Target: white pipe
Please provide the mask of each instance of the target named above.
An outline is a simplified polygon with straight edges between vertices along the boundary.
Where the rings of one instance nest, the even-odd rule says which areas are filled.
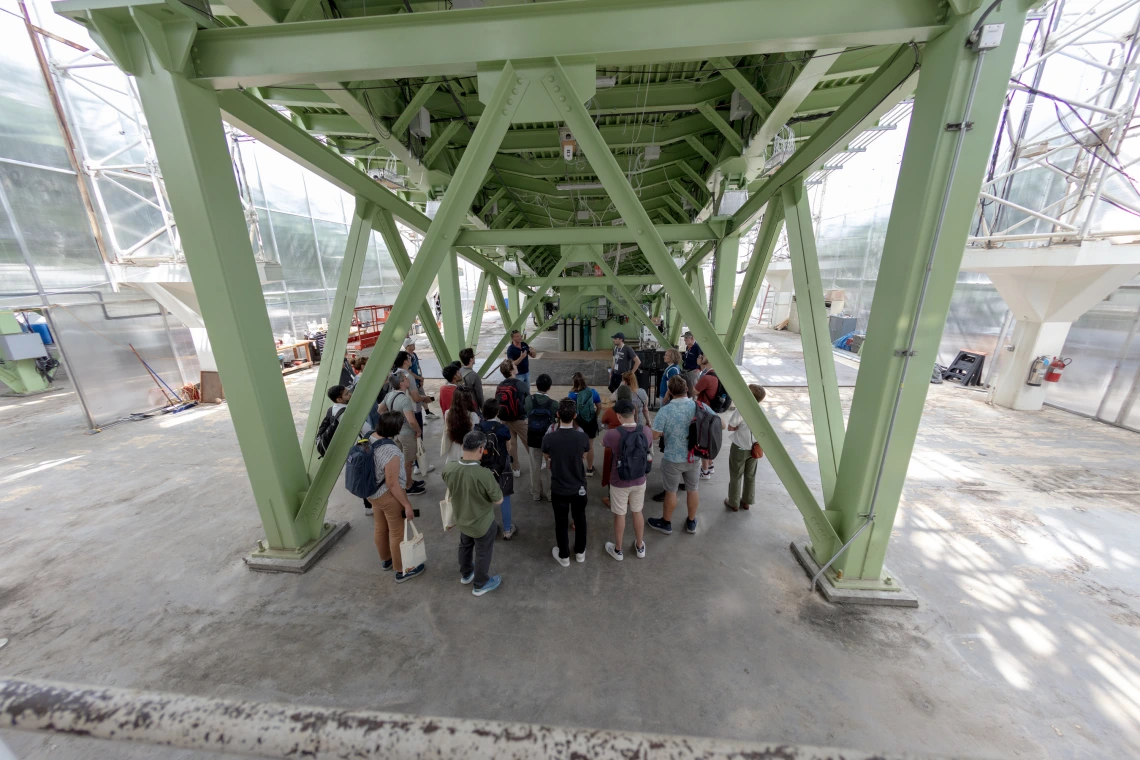
[[[1034,217],[1041,220],[1067,229],[1073,231],[1077,231],[1077,227],[1065,223],[1036,211],[986,192],[981,192],[980,196]]]

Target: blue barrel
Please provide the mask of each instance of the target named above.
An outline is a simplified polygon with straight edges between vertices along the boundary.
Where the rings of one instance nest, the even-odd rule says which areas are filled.
[[[30,324],[29,327],[38,334],[45,345],[52,345],[54,342],[48,324],[44,323],[40,323],[38,324]]]

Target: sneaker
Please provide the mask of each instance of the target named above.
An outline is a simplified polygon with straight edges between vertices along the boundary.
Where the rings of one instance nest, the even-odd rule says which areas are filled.
[[[419,486],[426,486],[426,481],[422,480],[413,480],[412,486],[414,487]]]
[[[397,572],[395,579],[397,583],[401,583],[412,578],[422,574],[426,568],[425,564],[421,564],[416,567],[406,572],[401,573]]]
[[[591,467],[586,470],[586,474],[589,478],[594,476],[596,471],[595,468]]]
[[[559,550],[556,545],[552,550],[552,554],[554,558],[561,566],[565,567],[569,567],[570,562],[568,558],[561,558]]]
[[[516,478],[521,477],[521,470],[519,469],[514,469],[512,472],[514,477]]]
[[[652,528],[667,535],[671,535],[672,531],[671,524],[672,523],[659,518],[649,518],[645,521],[647,525]]]
[[[691,534],[695,534],[697,531],[697,519],[690,520],[686,518],[685,525],[685,529],[687,533]]]
[[[501,575],[494,575],[488,579],[482,588],[474,588],[472,592],[474,596],[481,596],[498,588],[501,584]]]
[[[646,546],[643,542],[639,548],[635,543],[632,547],[636,554],[636,557],[643,560],[646,556]]]
[[[707,471],[712,475],[715,471],[715,462],[711,463]]]
[[[418,475],[425,474],[423,470],[422,472],[418,463],[414,465],[413,474]],[[436,469],[434,465],[428,464],[426,471],[428,473],[432,472]]]
[[[700,480],[712,480],[712,470],[700,470]]]
[[[474,579],[474,570],[472,573],[466,576],[461,575],[460,582],[464,585],[468,585],[472,583]]]
[[[370,507],[366,507],[363,513],[367,516],[373,516],[374,513],[372,508]]]
[[[584,563],[586,558],[585,552],[581,553],[576,553],[575,558],[578,563]]]
[[[624,561],[624,555],[622,551],[616,548],[614,542],[605,542],[605,551],[614,559],[617,561]]]
[[[540,502],[544,500],[544,499],[543,495],[536,495],[532,497],[534,502]]]
[[[383,561],[381,566],[383,571],[391,571],[393,568],[393,560],[389,559],[391,560]]]
[[[509,540],[517,534],[517,530],[516,526],[512,525],[509,530],[503,531],[502,536],[503,540]]]
[[[663,490],[652,497],[652,501],[660,503],[664,501],[666,492]]]
[[[433,412],[429,410],[424,410],[424,415],[426,419],[440,419],[439,415],[438,415]]]
[[[421,495],[426,493],[426,487],[421,481],[421,483],[414,485],[406,490],[406,495]]]

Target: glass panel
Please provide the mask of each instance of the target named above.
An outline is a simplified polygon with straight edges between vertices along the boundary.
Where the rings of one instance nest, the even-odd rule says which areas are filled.
[[[270,209],[307,216],[309,212],[302,176],[302,170],[300,166],[264,145],[258,144],[256,152],[257,163],[260,173],[262,188]],[[283,243],[278,239],[278,245]]]
[[[314,218],[341,223],[346,223],[351,215],[354,203],[351,198],[337,187],[323,178],[309,171],[304,171],[304,177],[312,212]]]
[[[14,231],[4,209],[0,206],[0,295],[27,295],[36,293],[36,287],[16,240]]]
[[[0,13],[0,83],[0,157],[41,165],[67,169],[71,168],[62,135],[23,20],[8,13]]]
[[[289,290],[319,290],[324,288],[317,262],[315,241],[311,220],[306,217],[287,214],[270,212],[269,216],[277,248],[277,252]]]
[[[334,293],[338,283],[340,270],[344,259],[348,236],[347,227],[341,223],[335,223],[317,220],[315,224],[325,283],[330,290],[330,294]]]

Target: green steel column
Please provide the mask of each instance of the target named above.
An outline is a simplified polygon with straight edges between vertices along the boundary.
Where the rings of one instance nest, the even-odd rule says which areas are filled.
[[[488,293],[488,276],[487,272],[481,272],[478,280],[469,323],[467,337],[467,345],[477,351],[479,341],[482,321],[485,310]]]
[[[457,356],[463,345],[464,338],[463,329],[462,301],[459,278],[458,256],[454,248],[447,255],[438,276],[439,291],[445,342],[452,356]]]
[[[185,76],[167,70],[139,32],[123,26],[119,29],[134,61],[137,86],[162,171],[169,180],[167,190],[192,279],[228,401],[228,406],[269,545],[276,549],[299,549],[319,534],[322,526],[296,526],[293,521],[308,480],[275,347],[215,92],[190,82]]]
[[[371,236],[373,218],[377,206],[357,197],[329,323],[323,358],[319,368],[301,446],[309,475],[315,474],[319,460],[314,443],[316,432],[325,411],[331,404],[326,391],[338,382],[347,346],[352,319]]]
[[[608,278],[612,278],[612,288],[626,303],[631,315],[641,324],[648,328],[650,332],[663,348],[670,345],[642,309],[638,300],[617,278],[615,273],[600,252],[592,251],[595,260],[601,268],[604,275]],[[569,246],[563,246],[564,252]]]
[[[413,265],[408,255],[394,218],[391,212],[385,209],[379,209],[374,216],[373,227],[381,234],[394,265],[402,280],[406,280]],[[418,309],[419,317],[427,338],[437,358],[441,365],[449,363],[454,359],[436,322],[433,308],[425,299]]]
[[[550,76],[543,77],[542,84],[552,99],[563,111],[566,122],[625,222],[635,233],[637,243],[665,287],[676,300],[690,327],[749,426],[762,444],[769,462],[785,486],[804,518],[813,544],[830,547],[836,539],[835,531],[762,410],[752,397],[745,381],[689,287],[636,194],[580,98],[573,96],[574,89],[558,63]]]
[[[689,283],[693,294],[705,315],[708,316],[709,305],[708,298],[708,287],[705,283],[704,273],[699,267],[692,271]]]
[[[922,69],[881,262],[840,468],[840,483],[832,507],[842,512],[840,537],[853,542],[831,567],[847,581],[879,582],[891,532],[969,228],[1002,106],[1028,3],[1004,2],[985,19],[987,24],[1005,23],[1001,45],[982,56],[965,45],[980,13],[954,19],[951,28],[923,48]],[[834,552],[813,547],[817,559],[826,562]],[[913,351],[905,378],[903,372],[907,351]],[[873,508],[874,520],[859,534]],[[963,133],[957,129],[964,120],[971,127]],[[975,82],[968,118],[966,105]]]
[[[520,300],[520,293],[518,287],[512,279],[508,284],[508,300],[507,305],[512,320],[519,315],[521,305]]]
[[[682,328],[682,318],[677,308],[676,301],[672,296],[666,295],[669,300],[668,309],[668,326],[669,328],[667,337],[669,346],[674,347],[679,346],[680,339]]]
[[[511,323],[512,319],[508,310],[502,291],[501,283],[497,277],[490,276],[489,281],[489,288],[496,306],[496,309],[500,315],[504,330]]]
[[[813,424],[825,504],[831,504],[835,489],[844,438],[844,419],[839,394],[822,283],[808,199],[802,179],[797,178],[782,188],[782,193],[793,275]]]
[[[740,237],[735,235],[723,238],[719,243],[715,252],[710,314],[713,323],[721,342],[727,345],[727,337],[732,316],[736,282],[736,271],[738,266]]]
[[[775,195],[767,205],[751,258],[745,273],[737,303],[730,323],[726,345],[734,356],[741,344],[767,269],[776,246],[784,219],[783,201],[780,195]]]
[[[516,74],[512,64],[507,62],[457,168],[435,218],[429,226],[416,259],[404,279],[403,286],[376,344],[370,361],[358,381],[357,388],[304,499],[297,521],[318,526],[322,524],[328,495],[338,479],[345,460],[359,430],[374,405],[386,374],[428,292],[455,240],[503,138],[530,82],[530,77],[524,73]]]
[[[505,326],[503,336],[497,345],[488,355],[479,371],[480,375],[485,375],[499,355],[507,346],[510,342],[511,332],[524,328],[526,319],[534,308],[531,304],[541,303],[542,298],[547,292],[553,282],[560,275],[563,268],[561,258],[545,277],[540,281],[528,303],[527,307],[520,308],[518,314]],[[497,283],[492,291],[501,299]]]

